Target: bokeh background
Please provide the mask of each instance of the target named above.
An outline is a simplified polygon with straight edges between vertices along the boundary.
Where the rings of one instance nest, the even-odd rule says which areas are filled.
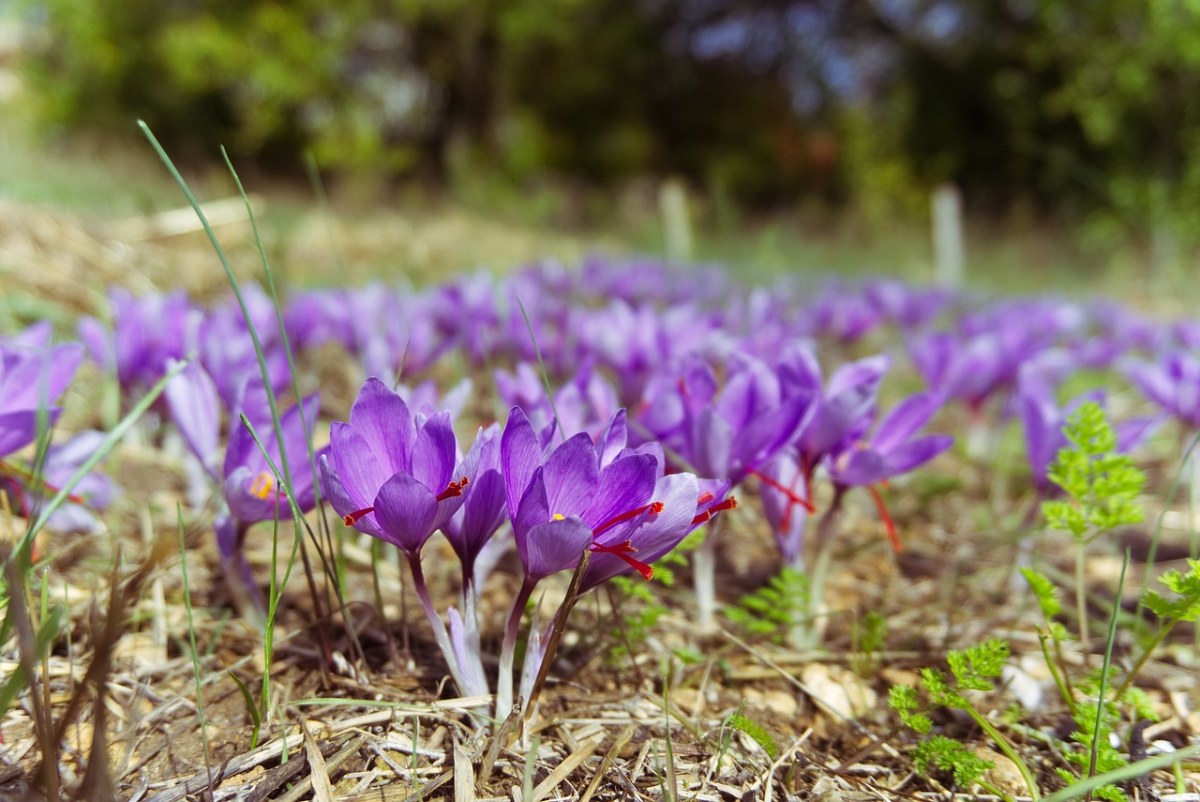
[[[1000,285],[1038,280],[1066,287],[1113,275],[1152,275],[1161,287],[1186,286],[1200,232],[1200,4],[1189,0],[996,0],[344,0],[10,0],[0,5],[3,20],[4,114],[0,190],[6,198],[58,205],[110,219],[181,204],[133,123],[144,118],[209,197],[231,194],[218,147],[225,145],[249,188],[270,198],[280,227],[275,242],[293,241],[315,229],[302,210],[317,199],[314,172],[333,201],[335,214],[360,222],[367,213],[408,215],[409,235],[454,219],[452,241],[482,237],[483,247],[439,256],[443,268],[608,247],[655,251],[664,246],[662,187],[681,188],[694,232],[686,257],[723,260],[740,267],[894,271],[930,278],[930,199],[939,186],[954,186],[963,200],[971,276]],[[500,241],[523,232],[532,239],[510,251]]]

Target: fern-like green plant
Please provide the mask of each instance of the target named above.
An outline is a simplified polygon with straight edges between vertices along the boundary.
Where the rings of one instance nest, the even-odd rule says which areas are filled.
[[[734,624],[750,635],[768,638],[777,642],[782,642],[787,633],[805,624],[809,618],[810,602],[810,581],[804,573],[791,567],[784,567],[777,575],[771,578],[767,584],[752,593],[744,595],[736,604],[727,606],[724,611],[726,617]]]
[[[1076,607],[1081,648],[1086,660],[1089,640],[1086,601],[1086,545],[1118,527],[1143,521],[1144,510],[1137,500],[1145,487],[1146,477],[1129,456],[1118,452],[1116,434],[1099,403],[1085,402],[1069,418],[1063,430],[1070,444],[1060,450],[1048,473],[1049,478],[1065,492],[1067,498],[1043,501],[1042,510],[1050,526],[1070,533],[1076,542]]]
[[[615,600],[615,606],[627,611],[621,616],[613,631],[614,639],[607,656],[610,663],[615,663],[627,658],[637,646],[645,642],[652,630],[669,609],[654,593],[654,582],[669,589],[675,586],[677,579],[674,569],[686,564],[686,554],[697,547],[699,541],[694,534],[661,558],[653,566],[653,579],[650,583],[638,578],[623,576],[614,577],[608,584]],[[690,655],[680,655],[687,662]]]
[[[778,744],[762,724],[742,714],[740,706],[738,711],[730,715],[726,720],[725,724],[733,730],[741,732],[747,735],[759,745],[767,754],[770,759],[774,760],[779,754],[779,748]]]
[[[931,768],[951,773],[958,784],[966,786],[976,783],[989,792],[1011,802],[1012,796],[983,778],[993,764],[977,755],[964,744],[942,735],[932,733],[932,721],[927,712],[939,707],[961,710],[969,716],[1013,763],[1020,773],[1032,800],[1040,799],[1037,783],[1030,769],[1007,738],[990,719],[978,710],[968,697],[967,693],[994,691],[1010,652],[1009,644],[997,638],[947,654],[949,674],[931,667],[921,669],[921,688],[927,701],[922,701],[922,693],[912,686],[896,685],[889,690],[889,704],[904,724],[923,737],[914,755],[914,765],[919,772],[927,773]]]
[[[1137,674],[1158,647],[1180,622],[1200,622],[1200,560],[1188,559],[1188,571],[1182,572],[1176,570],[1166,571],[1158,580],[1166,588],[1167,594],[1154,590],[1149,590],[1144,593],[1141,600],[1142,605],[1160,618],[1159,627],[1146,645],[1116,691],[1117,699],[1132,689],[1132,683]]]

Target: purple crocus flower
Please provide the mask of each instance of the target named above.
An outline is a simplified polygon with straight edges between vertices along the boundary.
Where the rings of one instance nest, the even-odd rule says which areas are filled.
[[[939,434],[915,437],[916,432],[923,427],[940,407],[942,402],[938,396],[927,392],[908,397],[895,406],[869,439],[860,440],[834,457],[830,466],[830,479],[836,487],[870,486],[918,467],[949,448],[953,443],[952,436]]]
[[[240,305],[232,298],[228,303],[211,310],[198,325],[196,340],[199,360],[213,380],[226,409],[233,409],[248,377],[261,376],[253,339]],[[289,368],[286,351],[280,334],[273,301],[257,284],[249,283],[242,290],[252,326],[260,341],[272,386],[277,394],[281,394],[289,383]]]
[[[521,408],[513,407],[501,439],[501,460],[508,506],[514,534],[529,589],[546,576],[574,567],[583,553],[602,532],[616,537],[635,528],[645,516],[657,514],[663,507],[651,498],[656,485],[658,466],[654,457],[647,454],[623,454],[602,468],[593,440],[582,432],[568,439],[543,459],[541,442]],[[631,568],[638,564],[627,549],[623,553]]]
[[[60,533],[95,533],[103,526],[95,512],[107,509],[115,494],[115,487],[108,477],[96,472],[87,474],[74,485],[66,502],[47,519],[47,528]],[[67,484],[78,469],[100,448],[107,436],[101,432],[89,430],[80,432],[65,442],[48,447],[43,470],[44,479],[39,488],[51,494]],[[31,489],[38,490],[39,485],[34,485]]]
[[[673,382],[661,378],[652,385],[653,397],[646,402],[639,414],[639,423],[685,460],[688,467],[703,477],[728,480],[734,488],[792,441],[813,412],[814,393],[807,391],[790,393],[777,373],[760,360],[743,354],[731,361],[724,384],[718,388],[716,373],[703,359],[687,358]]]
[[[53,425],[62,409],[54,405],[70,383],[82,359],[82,348],[76,343],[50,345],[51,331],[49,324],[38,324],[8,341],[0,341],[0,457],[14,453],[36,440],[40,420],[47,426]]]
[[[349,423],[333,423],[329,453],[321,458],[323,489],[329,501],[347,525],[397,546],[406,556],[416,591],[453,677],[461,692],[472,694],[486,691],[470,592],[466,592],[467,621],[451,609],[449,631],[441,619],[426,586],[420,556],[421,548],[435,531],[446,526],[463,503],[463,492],[472,482],[455,464],[457,448],[448,410],[429,417],[413,416],[402,398],[373,377],[365,383],[351,410]],[[469,513],[488,518],[486,495],[496,479],[484,479],[484,493],[465,515],[459,545],[466,553],[473,552],[478,531],[472,518],[470,540],[467,536],[465,516]],[[485,443],[481,443],[472,458],[478,470]]]
[[[112,315],[112,328],[92,317],[81,317],[77,327],[79,336],[96,362],[108,370],[115,372],[123,388],[144,387],[152,384],[165,374],[170,359],[181,360],[191,349],[200,317],[199,312],[192,307],[185,292],[181,291],[165,294],[153,293],[137,298],[123,288],[112,288],[109,293]]]
[[[292,519],[294,503],[304,513],[315,506],[314,475],[308,464],[309,435],[317,419],[318,399],[315,394],[280,414],[281,443],[277,438],[270,411],[268,397],[260,379],[250,377],[244,383],[230,421],[230,430],[223,463],[218,471],[220,410],[216,385],[201,366],[192,362],[169,381],[165,391],[168,408],[186,443],[210,477],[221,487],[225,504],[214,520],[218,549],[232,590],[246,613],[261,605],[262,600],[242,551],[249,527],[258,522]],[[293,498],[289,499],[277,480],[275,469],[283,470],[286,454]],[[240,419],[244,415],[263,444],[261,450],[247,426]]]
[[[875,412],[879,387],[889,366],[889,359],[885,356],[869,357],[839,366],[823,386],[820,366],[810,348],[799,345],[788,350],[778,368],[782,383],[790,394],[816,393],[812,412],[794,443],[798,463],[805,477],[803,499],[811,498],[811,480],[816,469],[827,457],[859,439],[869,426]]]
[[[519,407],[512,408],[501,441],[501,465],[514,536],[524,571],[524,580],[510,610],[502,646],[496,715],[505,716],[512,703],[512,662],[518,626],[524,607],[538,582],[549,575],[574,568],[586,550],[594,553],[583,581],[588,588],[616,575],[635,569],[648,579],[653,573],[648,561],[666,553],[713,513],[736,505],[732,499],[718,501],[711,490],[702,495],[695,477],[685,473],[663,478],[657,454],[620,449],[624,438],[623,415],[615,417],[607,435],[594,444],[588,434],[577,434],[546,454],[534,427]],[[727,482],[718,487],[723,496]]]
[[[365,383],[352,408],[348,423],[335,422],[331,428],[330,454],[323,461],[325,492],[331,504],[346,523],[366,533],[394,544],[412,558],[416,558],[427,539],[447,522],[462,502],[462,492],[467,483],[455,469],[457,446],[448,411],[423,420],[413,417],[403,399],[374,377]]]
[[[474,442],[459,467],[460,474],[471,478],[463,491],[462,505],[445,523],[443,531],[462,564],[462,573],[465,588],[474,585],[477,558],[494,534],[507,519],[505,484],[500,470],[500,429],[497,423],[479,431]]]
[[[954,437],[939,434],[914,437],[940,407],[944,400],[936,394],[922,393],[904,399],[882,420],[872,437],[856,441],[829,457],[829,475],[835,490],[834,507],[846,489],[853,487],[867,487],[876,505],[894,550],[899,551],[901,546],[894,524],[878,491],[878,485],[892,477],[909,471],[929,461],[952,446]]]
[[[1121,365],[1125,374],[1143,394],[1156,403],[1163,411],[1176,417],[1192,429],[1200,428],[1200,359],[1185,351],[1173,351],[1154,361],[1129,359]]]

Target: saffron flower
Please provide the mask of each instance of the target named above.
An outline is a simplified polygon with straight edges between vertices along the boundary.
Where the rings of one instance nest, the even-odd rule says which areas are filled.
[[[349,526],[394,544],[410,557],[416,557],[430,536],[444,525],[459,507],[466,482],[455,471],[457,446],[448,411],[420,421],[412,415],[403,399],[374,377],[366,381],[351,409],[349,423],[332,423],[330,452],[324,461],[325,491],[332,506]]]
[[[648,579],[653,575],[649,563],[674,547],[698,524],[733,504],[717,505],[715,492],[702,497],[696,477],[684,473],[663,478],[661,458],[653,451],[624,449],[623,412],[616,415],[607,433],[595,442],[585,434],[577,434],[546,454],[533,426],[520,407],[512,408],[501,441],[501,461],[506,497],[515,539],[525,576],[510,611],[502,646],[496,713],[499,718],[507,715],[512,703],[512,661],[521,614],[537,583],[555,573],[576,568],[585,551],[593,552],[582,586],[588,589],[616,575],[635,570]],[[531,676],[529,661],[522,676]],[[532,656],[536,662],[542,658],[536,651]]]
[[[200,312],[193,308],[185,292],[151,293],[137,298],[124,288],[113,288],[108,292],[113,321],[111,327],[93,317],[82,317],[77,326],[78,337],[86,345],[93,360],[106,369],[115,373],[122,388],[148,387],[165,374],[170,360],[181,360],[191,351],[200,319]]]
[[[464,501],[463,494],[471,480],[456,466],[457,446],[448,410],[428,417],[412,415],[405,401],[376,378],[367,379],[352,407],[349,422],[332,424],[329,452],[320,459],[323,491],[346,525],[395,545],[405,554],[417,594],[456,684],[464,694],[486,693],[473,610],[469,608],[467,624],[452,608],[448,632],[429,594],[421,563],[420,550],[436,530],[444,528]],[[476,467],[481,455],[476,451]]]
[[[70,383],[82,359],[82,348],[76,343],[51,345],[51,331],[49,323],[34,325],[13,339],[0,342],[0,457],[13,453],[34,442],[38,434],[39,420],[46,426],[54,425],[62,409],[54,405]]]
[[[277,438],[270,411],[268,397],[260,379],[246,378],[230,419],[228,440],[223,461],[218,470],[220,413],[217,386],[201,366],[193,362],[171,379],[165,390],[168,408],[186,443],[210,477],[220,486],[224,503],[214,522],[218,551],[237,604],[252,617],[261,609],[263,600],[244,556],[244,544],[249,528],[256,523],[293,519],[293,503],[303,513],[315,506],[315,487],[309,461],[309,435],[317,419],[318,399],[315,394],[279,414],[281,441]],[[286,457],[293,497],[289,499],[275,470],[283,471]],[[252,426],[262,444],[261,449],[242,417]]]
[[[1155,361],[1129,359],[1121,365],[1125,374],[1141,392],[1164,411],[1180,420],[1191,430],[1200,428],[1200,359],[1184,351],[1177,350],[1168,353]]]

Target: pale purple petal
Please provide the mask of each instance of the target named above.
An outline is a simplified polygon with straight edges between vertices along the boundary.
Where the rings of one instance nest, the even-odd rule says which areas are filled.
[[[407,406],[399,395],[393,392],[378,378],[372,377],[365,382],[352,407],[349,422],[375,455],[382,468],[389,475],[410,469],[409,458],[416,436],[414,421]]]
[[[893,408],[879,425],[872,440],[872,447],[882,452],[890,452],[908,439],[926,424],[940,406],[939,399],[931,393],[921,393],[907,398]]]
[[[548,505],[551,513],[566,516],[581,515],[593,502],[599,477],[599,470],[595,448],[587,434],[581,433],[572,437],[553,452],[546,461],[543,476],[546,488]]]
[[[411,459],[411,474],[434,493],[438,494],[445,490],[450,482],[459,478],[452,476],[457,448],[449,411],[442,411],[427,420],[417,433]]]
[[[207,472],[216,479],[218,475],[218,466],[220,438],[220,405],[216,387],[208,373],[198,363],[191,363],[182,371],[177,373],[168,381],[164,393],[171,416],[184,440]]]
[[[410,554],[417,554],[435,530],[438,503],[434,494],[423,484],[408,474],[399,473],[388,480],[380,489],[374,504],[374,513],[385,539]]]
[[[519,407],[512,407],[501,439],[501,455],[502,471],[505,481],[507,502],[510,514],[515,518],[520,502],[531,482],[534,472],[542,465],[542,454],[537,437],[527,416]]]
[[[518,539],[518,547],[527,578],[536,581],[560,571],[572,568],[577,564],[583,552],[592,542],[592,529],[577,518],[566,518],[561,520],[553,520],[533,526],[522,539]]]
[[[387,466],[380,463],[375,452],[353,426],[335,421],[331,426],[331,463],[353,507],[349,512],[370,507],[383,484],[394,475]]]

